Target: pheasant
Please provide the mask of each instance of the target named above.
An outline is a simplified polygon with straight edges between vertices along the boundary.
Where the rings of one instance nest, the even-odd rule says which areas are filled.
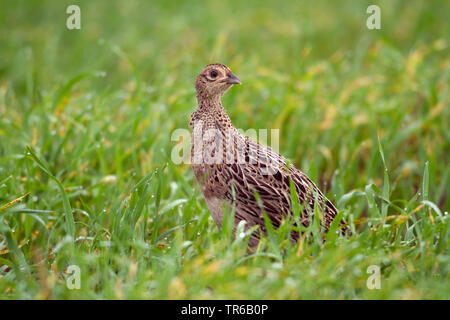
[[[244,220],[246,229],[259,225],[259,230],[250,235],[248,246],[253,247],[259,243],[260,232],[265,233],[266,229],[263,213],[264,211],[275,228],[279,227],[286,216],[292,215],[291,192],[291,180],[298,197],[298,202],[302,210],[300,222],[307,227],[313,214],[315,206],[322,215],[321,224],[326,232],[337,213],[337,209],[323,194],[307,175],[288,163],[286,159],[267,146],[259,144],[238,131],[233,125],[222,104],[221,99],[224,93],[234,84],[241,84],[240,79],[232,73],[228,67],[222,64],[211,64],[206,66],[198,76],[195,83],[198,107],[191,116],[190,125],[193,131],[191,147],[191,165],[213,219],[220,229],[224,215],[231,214],[234,207],[235,220],[233,230],[235,234],[239,221]],[[298,241],[299,232],[292,232],[290,236],[293,242]],[[345,227],[341,233],[345,234]]]

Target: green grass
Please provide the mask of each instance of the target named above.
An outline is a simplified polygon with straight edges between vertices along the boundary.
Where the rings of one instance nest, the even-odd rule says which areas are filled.
[[[449,132],[450,34],[448,26],[449,1],[376,1],[381,7],[381,30],[366,29],[366,7],[374,1],[229,1],[182,1],[76,1],[82,12],[82,29],[70,31],[65,28],[65,8],[74,1],[11,1],[3,1],[0,12],[0,232],[0,299],[171,299],[184,298],[207,299],[450,299],[449,259]],[[189,165],[174,165],[170,156],[172,148],[171,133],[178,128],[188,128],[189,117],[196,105],[193,81],[206,63],[225,62],[244,83],[229,90],[223,101],[236,128],[280,129],[280,152],[317,182],[351,225],[353,236],[345,240],[332,230],[322,244],[316,230],[293,247],[286,239],[288,225],[270,233],[256,253],[246,253],[246,238],[233,241],[228,221],[220,232],[213,222]],[[78,265],[81,271],[81,288],[77,291],[66,288],[67,266]],[[366,285],[369,265],[381,267],[381,290],[369,290]]]

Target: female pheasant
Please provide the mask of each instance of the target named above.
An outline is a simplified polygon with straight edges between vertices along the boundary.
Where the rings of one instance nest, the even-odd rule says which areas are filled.
[[[220,64],[211,64],[206,66],[196,79],[196,87],[198,108],[191,116],[190,127],[194,130],[191,148],[191,162],[196,179],[200,185],[208,207],[216,224],[221,227],[223,216],[230,213],[234,206],[235,212],[234,233],[240,220],[246,221],[246,229],[256,225],[264,234],[266,230],[263,214],[264,210],[275,228],[279,227],[284,217],[292,213],[290,184],[292,180],[302,210],[301,223],[308,227],[316,203],[322,218],[322,225],[326,232],[338,211],[307,176],[292,165],[287,166],[287,160],[269,147],[259,144],[241,133],[234,127],[221,102],[222,95],[234,84],[241,84],[239,78],[234,75],[227,66]],[[259,232],[253,232],[249,240],[249,246],[256,246],[259,241]],[[299,232],[294,232],[290,235],[293,241],[298,240]]]

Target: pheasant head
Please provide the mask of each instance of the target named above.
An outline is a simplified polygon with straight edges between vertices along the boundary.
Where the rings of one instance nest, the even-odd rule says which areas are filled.
[[[226,66],[222,64],[211,64],[206,66],[198,76],[196,80],[196,85],[197,97],[201,99],[211,100],[215,100],[220,99],[225,92],[234,84],[241,84],[240,79],[232,73],[230,69]]]

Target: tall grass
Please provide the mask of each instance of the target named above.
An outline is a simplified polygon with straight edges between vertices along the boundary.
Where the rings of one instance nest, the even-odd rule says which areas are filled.
[[[4,299],[100,299],[176,299],[180,298],[229,299],[377,299],[450,299],[448,239],[449,177],[449,37],[446,1],[380,1],[383,29],[371,32],[365,26],[367,2],[330,2],[250,1],[223,2],[151,1],[77,1],[82,11],[82,29],[69,31],[65,27],[67,1],[5,1],[0,16],[0,46],[0,297]],[[349,239],[338,236],[338,223],[333,224],[323,243],[314,223],[295,246],[288,241],[290,223],[269,232],[256,252],[246,252],[247,232],[233,239],[231,218],[227,216],[221,231],[214,225],[189,165],[175,165],[169,156],[175,143],[170,138],[174,129],[188,127],[189,116],[195,108],[194,78],[206,63],[225,62],[242,80],[244,85],[230,89],[223,101],[236,128],[280,129],[280,152],[317,182],[339,209],[354,233]],[[69,265],[79,265],[81,272],[81,289],[70,290],[66,284]],[[366,284],[369,265],[381,267],[381,289],[370,290]]]

